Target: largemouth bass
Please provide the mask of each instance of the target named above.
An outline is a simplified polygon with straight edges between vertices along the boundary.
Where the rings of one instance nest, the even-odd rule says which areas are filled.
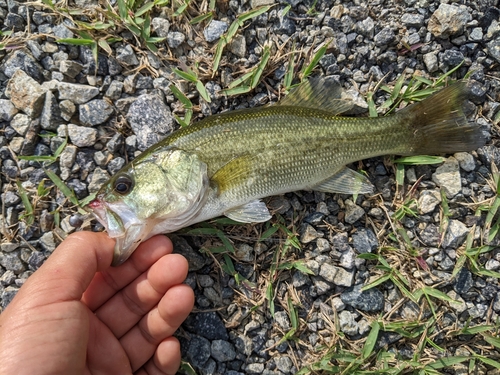
[[[423,101],[407,107],[390,116],[374,118],[339,117],[352,107],[352,102],[344,99],[341,86],[321,79],[313,79],[303,84],[276,105],[235,111],[211,116],[192,125],[179,130],[145,151],[111,178],[100,190],[88,207],[116,241],[113,265],[119,265],[127,259],[141,242],[159,233],[169,233],[192,224],[223,215],[240,222],[263,222],[272,218],[261,198],[304,189],[348,194],[373,192],[373,187],[368,178],[344,166],[358,160],[389,154],[402,155],[441,154],[475,150],[485,144],[485,139],[476,124],[469,124],[461,109],[468,91],[465,82],[460,82],[444,89]]]

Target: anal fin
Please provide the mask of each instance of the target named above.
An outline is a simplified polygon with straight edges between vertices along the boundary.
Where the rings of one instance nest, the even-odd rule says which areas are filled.
[[[371,182],[363,175],[344,166],[344,168],[331,177],[312,187],[313,190],[330,193],[353,194],[369,194],[374,192],[374,188]]]
[[[224,215],[235,221],[246,223],[251,223],[264,222],[269,220],[272,216],[266,206],[265,203],[259,200],[255,200],[241,206],[236,207],[224,212]]]

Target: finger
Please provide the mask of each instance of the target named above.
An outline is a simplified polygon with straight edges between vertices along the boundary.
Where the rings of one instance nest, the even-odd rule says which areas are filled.
[[[17,297],[17,301],[22,300],[24,308],[30,308],[41,305],[46,305],[56,302],[81,299],[82,295],[97,271],[105,269],[110,266],[112,260],[115,241],[111,239],[104,233],[85,232],[83,231],[72,234],[60,244],[46,262],[31,276],[20,290]]]
[[[159,259],[163,256],[171,253],[173,249],[172,242],[165,235],[158,235],[142,243],[138,248],[126,262],[118,267],[111,267],[95,276],[81,300],[93,311],[97,309],[118,291],[129,284],[150,267]]]
[[[169,337],[160,343],[153,357],[143,367],[148,375],[159,375],[163,374],[172,375],[176,375],[181,363],[180,342],[174,337]]]
[[[134,281],[110,299],[110,300],[95,311],[96,315],[108,326],[116,337],[120,338],[156,306],[165,293],[173,286],[181,283],[185,280],[188,270],[188,265],[186,260],[183,256],[176,254],[168,254],[160,259],[147,271],[141,275]]]
[[[156,351],[159,344],[168,337],[172,336],[192,310],[194,303],[194,294],[190,286],[184,285],[178,285],[169,289],[158,305],[135,326],[120,339],[121,344],[129,357],[131,365],[134,370],[139,368],[151,358]]]

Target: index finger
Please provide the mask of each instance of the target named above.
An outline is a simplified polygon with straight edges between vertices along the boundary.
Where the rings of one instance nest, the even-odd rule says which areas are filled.
[[[82,300],[92,311],[96,310],[120,290],[132,282],[163,256],[172,253],[173,249],[173,245],[169,238],[163,235],[158,235],[142,243],[127,261],[118,267],[111,267],[96,274],[94,278],[83,295]]]

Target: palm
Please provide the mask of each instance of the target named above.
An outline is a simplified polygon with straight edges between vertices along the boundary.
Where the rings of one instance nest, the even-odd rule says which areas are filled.
[[[171,336],[188,314],[193,305],[193,292],[187,285],[179,285],[186,276],[187,264],[184,258],[178,255],[164,255],[171,252],[171,244],[165,237],[159,236],[144,243],[131,259],[120,267],[107,269],[111,261],[110,243],[102,236],[89,242],[88,234],[78,234],[68,246],[76,250],[56,253],[47,262],[43,273],[37,278],[38,271],[28,281],[0,318],[0,352],[4,351],[7,360],[0,364],[0,373],[9,368],[19,369],[21,362],[26,373],[77,374],[175,373],[180,360],[178,341]],[[91,257],[76,252],[83,248],[96,248],[95,256]],[[94,263],[94,269],[107,268],[102,273],[88,272],[89,263]],[[68,261],[81,265],[74,270],[67,266]],[[29,352],[24,353],[20,348],[29,344]]]

